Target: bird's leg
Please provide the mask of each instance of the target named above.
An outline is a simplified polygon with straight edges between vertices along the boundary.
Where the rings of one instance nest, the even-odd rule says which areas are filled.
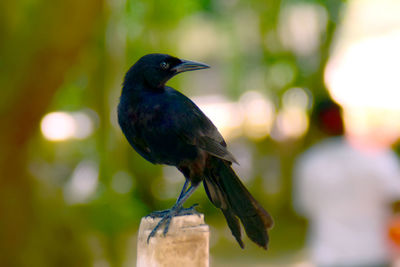
[[[148,237],[147,239],[147,243],[149,242],[150,238],[154,236],[159,228],[165,223],[165,225],[163,233],[164,237],[167,234],[169,227],[171,221],[174,216],[185,215],[189,215],[195,213],[194,207],[195,205],[187,209],[183,209],[182,206],[186,200],[190,197],[200,184],[194,184],[196,185],[191,184],[191,185],[187,191],[183,190],[182,189],[183,192],[178,198],[177,202],[175,204],[170,210],[166,210],[164,214],[161,216],[161,219],[151,232]],[[186,181],[183,189],[187,189],[184,187],[187,187],[186,183]]]
[[[162,217],[167,213],[171,210],[170,209],[166,209],[168,210],[155,211],[151,213],[148,215],[147,216],[154,218],[158,217]],[[186,192],[187,188],[189,185],[189,180],[187,179],[185,179],[185,182],[178,198],[174,206],[175,206]]]
[[[178,198],[176,202],[180,202],[179,201],[182,197],[186,191],[188,186],[189,186],[189,180],[187,179],[185,179],[185,182]]]
[[[188,185],[188,180],[186,180],[185,184],[176,202],[172,208],[170,209],[173,210],[177,210],[177,214],[175,215],[190,215],[197,212],[194,208],[199,204],[195,204],[188,208],[183,208],[183,205],[186,200],[190,197],[197,188],[199,184],[194,185],[192,184],[190,188],[186,191],[186,189]],[[166,233],[165,231],[164,236]]]

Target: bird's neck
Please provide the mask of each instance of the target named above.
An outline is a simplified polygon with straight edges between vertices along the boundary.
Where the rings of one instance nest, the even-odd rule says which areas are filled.
[[[165,83],[172,77],[167,77],[167,76],[163,79],[154,75],[149,75],[144,69],[133,66],[127,73],[124,80],[123,88],[123,92],[130,93],[138,93],[143,91],[148,92],[156,92],[160,93],[165,91]]]
[[[124,98],[130,102],[133,101],[140,101],[141,98],[150,93],[151,94],[155,94],[162,93],[166,91],[165,85],[158,87],[151,86],[144,82],[138,82],[136,83],[130,83],[124,84],[123,88],[122,89],[121,97],[123,96]]]

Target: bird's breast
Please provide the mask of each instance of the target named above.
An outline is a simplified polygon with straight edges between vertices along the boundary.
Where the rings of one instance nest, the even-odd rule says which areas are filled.
[[[119,109],[119,116],[123,117],[121,127],[127,138],[136,151],[144,157],[152,162],[177,166],[184,160],[197,158],[199,151],[194,145],[186,143],[182,138],[183,134],[179,119],[180,112],[178,103],[171,101],[168,95],[148,95],[139,101],[124,106]]]

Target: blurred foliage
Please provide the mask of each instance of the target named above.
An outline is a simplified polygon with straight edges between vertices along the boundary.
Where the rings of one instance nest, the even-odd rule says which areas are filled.
[[[342,2],[333,0],[324,1],[226,0],[173,0],[169,1],[143,0],[97,0],[77,1],[22,0],[0,2],[0,84],[2,95],[0,99],[0,121],[3,126],[0,136],[0,266],[133,266],[135,259],[135,236],[141,217],[153,210],[166,208],[172,205],[182,183],[172,183],[163,176],[164,169],[150,164],[136,154],[124,139],[116,123],[116,109],[124,72],[142,55],[153,52],[162,52],[211,63],[220,77],[215,82],[219,87],[220,92],[203,92],[189,86],[193,76],[175,78],[169,83],[189,95],[220,93],[235,101],[246,90],[255,90],[247,86],[256,71],[266,77],[257,89],[271,98],[279,110],[282,96],[288,88],[301,87],[312,92],[315,102],[325,94],[322,76],[333,34],[337,24]],[[207,200],[203,190],[198,190],[188,204],[198,202],[215,236],[210,253],[216,258],[239,257],[246,260],[273,261],[285,257],[292,259],[304,244],[305,222],[294,214],[291,202],[291,166],[296,155],[317,139],[311,126],[309,137],[278,142],[269,137],[256,141],[243,137],[230,141],[231,146],[237,144],[247,147],[253,157],[251,177],[245,179],[249,189],[274,216],[277,225],[271,232],[271,246],[267,254],[247,241],[247,250],[241,251],[230,235],[222,216]],[[287,8],[299,4],[317,6],[327,18],[317,38],[318,46],[309,55],[300,55],[284,45],[279,37],[283,11]],[[95,123],[95,132],[87,139],[50,142],[41,135],[39,126],[41,118],[48,112],[58,110],[70,111],[89,110]],[[81,203],[69,203],[66,199],[66,188],[76,168],[84,159],[98,163],[99,181],[93,196]],[[113,189],[114,178],[123,171],[133,183],[132,190],[122,194]],[[279,177],[279,191],[272,193],[265,191],[269,175]],[[288,70],[290,77],[283,81],[275,78]],[[198,36],[204,43],[191,47]],[[165,196],[157,195],[166,190]]]

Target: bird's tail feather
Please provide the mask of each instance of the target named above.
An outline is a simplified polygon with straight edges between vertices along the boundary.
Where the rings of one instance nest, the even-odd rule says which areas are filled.
[[[208,166],[206,176],[203,181],[204,186],[207,194],[212,203],[217,207],[221,209],[227,221],[229,228],[241,247],[244,247],[241,237],[241,233],[239,219],[243,225],[247,235],[253,242],[266,249],[269,241],[268,233],[268,229],[272,227],[273,221],[270,215],[264,209],[254,198],[244,186],[230,166],[229,162],[223,160],[215,157],[210,157],[207,163]]]

